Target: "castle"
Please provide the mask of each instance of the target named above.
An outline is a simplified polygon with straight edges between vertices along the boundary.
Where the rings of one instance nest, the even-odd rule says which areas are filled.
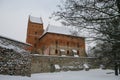
[[[29,16],[28,22],[27,35],[26,42],[32,45],[32,47],[29,47],[28,50],[34,53],[34,52],[42,55],[50,55],[63,56],[67,56],[82,57],[86,57],[85,48],[85,39],[84,37],[76,36],[72,35],[69,29],[65,27],[60,27],[49,25],[48,26],[45,30],[44,28],[42,18],[35,17],[31,16]]]

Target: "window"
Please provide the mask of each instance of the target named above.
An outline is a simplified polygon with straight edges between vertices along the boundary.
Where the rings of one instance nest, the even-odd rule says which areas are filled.
[[[58,54],[58,50],[56,48],[55,53],[56,54]]]
[[[67,50],[67,55],[69,55],[69,50]]]
[[[79,50],[77,50],[77,55],[79,55]]]
[[[34,33],[37,34],[37,32]]]

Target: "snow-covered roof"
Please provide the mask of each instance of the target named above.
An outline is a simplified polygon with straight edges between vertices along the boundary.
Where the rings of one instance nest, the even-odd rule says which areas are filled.
[[[0,39],[0,47],[10,49],[16,50],[14,51],[19,52],[24,52],[25,50],[21,48],[20,47],[15,45],[16,44],[9,44],[9,42],[5,41],[4,41]]]
[[[45,31],[44,29],[44,33],[39,37],[41,38],[47,33],[51,33],[60,34],[72,36],[86,38],[84,37],[80,34],[76,35],[72,33],[76,30],[72,30],[72,29],[65,26],[60,26],[48,25],[46,29]]]
[[[69,28],[61,26],[60,28],[60,26],[48,25],[47,30],[46,28],[46,32],[56,33],[60,34],[71,35],[73,33],[71,33]]]
[[[14,39],[4,36],[0,35],[0,38],[3,39],[9,40],[15,42],[28,46],[31,46],[31,44],[20,41]]]
[[[31,16],[29,17],[31,22],[42,24],[43,24],[42,18],[40,17],[41,18]]]
[[[21,52],[25,52],[25,47],[29,46],[31,45],[21,42],[20,42],[16,40],[11,39],[6,37],[0,36],[0,47],[6,48],[9,49],[13,49],[14,51]]]

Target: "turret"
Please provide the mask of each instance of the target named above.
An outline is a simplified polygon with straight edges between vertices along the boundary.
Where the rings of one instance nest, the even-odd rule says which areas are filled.
[[[41,16],[40,18],[31,16],[29,16],[28,23],[27,32],[26,43],[28,43],[32,45],[32,47],[27,50],[33,51],[37,46],[37,43],[38,39],[43,33],[44,31],[43,26],[43,22]]]

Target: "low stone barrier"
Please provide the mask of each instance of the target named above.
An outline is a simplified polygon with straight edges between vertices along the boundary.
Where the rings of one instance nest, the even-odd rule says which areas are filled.
[[[67,57],[57,56],[47,56],[37,55],[39,54],[35,55],[36,54],[32,55],[31,64],[31,73],[36,73],[49,72],[62,71],[75,70],[79,70],[84,69],[83,63],[84,64],[85,64],[89,66],[89,68],[94,68],[98,67],[97,60],[97,58],[83,57],[85,58],[77,57],[68,56],[70,57],[65,56]]]

